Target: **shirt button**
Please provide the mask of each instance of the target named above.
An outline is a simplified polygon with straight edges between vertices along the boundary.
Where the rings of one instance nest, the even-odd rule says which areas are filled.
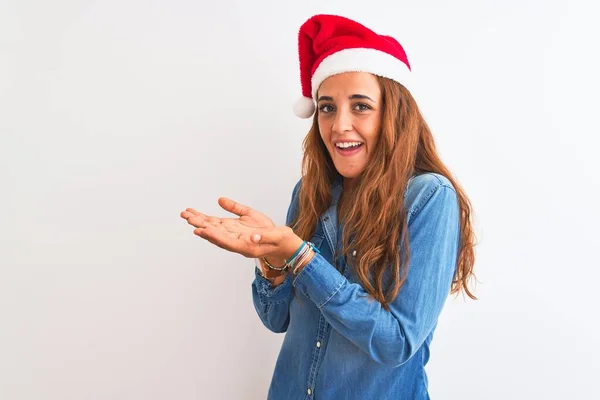
[[[321,342],[319,341],[317,341],[316,345],[319,349],[321,346]]]
[[[308,395],[311,395],[312,391],[309,387],[307,391]]]
[[[352,254],[354,256],[356,256],[357,251],[355,249]]]
[[[325,216],[324,219],[324,221],[328,221],[329,217],[327,216]]]

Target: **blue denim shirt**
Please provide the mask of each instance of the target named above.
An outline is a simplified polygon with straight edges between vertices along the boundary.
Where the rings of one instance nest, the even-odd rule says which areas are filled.
[[[273,288],[256,267],[252,290],[254,306],[263,324],[272,332],[286,332],[276,364],[267,399],[280,400],[309,399],[411,399],[429,399],[427,374],[424,369],[430,357],[429,349],[439,315],[448,296],[457,261],[460,237],[458,197],[449,180],[438,173],[426,173],[411,177],[404,196],[407,211],[411,257],[407,278],[397,297],[390,305],[390,311],[384,310],[379,302],[367,297],[365,291],[342,256],[332,260],[333,248],[341,249],[341,233],[343,228],[337,221],[337,202],[343,189],[341,177],[332,185],[332,205],[319,219],[315,235],[310,239],[320,250],[295,278],[290,273],[281,285]],[[294,189],[286,220],[288,227],[297,210],[299,181]],[[293,284],[297,298],[292,295]]]

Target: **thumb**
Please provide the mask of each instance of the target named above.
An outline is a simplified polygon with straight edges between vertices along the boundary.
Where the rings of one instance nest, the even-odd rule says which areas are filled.
[[[251,208],[226,197],[220,197],[218,200],[219,205],[225,210],[235,214],[239,216],[243,216],[248,214],[251,210]]]
[[[268,244],[277,245],[281,240],[283,236],[283,232],[276,228],[270,228],[266,229],[256,229],[251,235],[251,239],[253,243],[260,244]]]

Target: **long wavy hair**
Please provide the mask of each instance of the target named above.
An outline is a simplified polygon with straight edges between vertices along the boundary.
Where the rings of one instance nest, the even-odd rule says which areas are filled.
[[[404,195],[409,179],[415,174],[434,172],[447,177],[456,190],[460,209],[460,249],[450,293],[465,292],[471,299],[477,299],[468,287],[469,281],[473,277],[475,236],[472,224],[472,206],[465,192],[441,160],[436,148],[432,134],[410,92],[402,85],[387,78],[377,77],[382,93],[383,108],[380,134],[368,163],[351,192],[342,194],[343,198],[352,200],[343,202],[343,210],[338,210],[343,217],[342,254],[367,293],[381,303],[384,309],[389,310],[389,305],[397,296],[407,276],[410,256],[407,222],[407,211],[404,205]],[[318,219],[331,205],[331,186],[339,174],[320,135],[317,110],[312,125],[303,142],[302,183],[298,191],[299,209],[290,225],[299,236],[308,240],[313,236],[316,230]],[[357,250],[355,265],[348,256],[351,237],[352,247]]]

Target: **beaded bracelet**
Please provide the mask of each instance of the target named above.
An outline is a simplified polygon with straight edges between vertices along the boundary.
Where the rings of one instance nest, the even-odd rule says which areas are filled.
[[[282,272],[288,269],[289,267],[287,264],[287,263],[282,267],[276,267],[272,265],[267,261],[265,257],[262,257],[262,261],[266,264],[269,269],[277,271]]]
[[[310,248],[317,253],[320,253],[319,249],[311,242],[303,241],[303,242],[292,256],[285,262],[284,266],[280,267],[276,267],[271,264],[267,261],[265,257],[261,257],[262,260],[269,269],[276,271],[282,274],[288,269],[292,269],[295,275],[298,266],[302,264],[302,263],[309,253]]]

